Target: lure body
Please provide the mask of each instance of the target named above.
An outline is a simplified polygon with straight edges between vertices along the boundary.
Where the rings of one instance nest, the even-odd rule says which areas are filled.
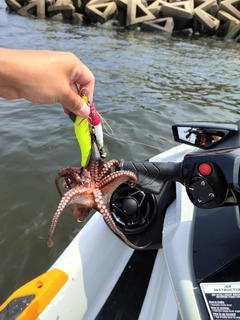
[[[92,141],[91,134],[89,128],[89,123],[88,118],[83,118],[79,116],[76,116],[76,119],[74,123],[74,130],[80,149],[80,158],[81,160],[80,165],[83,167],[87,166],[88,162],[90,158],[92,147]]]
[[[101,156],[104,159],[107,155],[104,147],[103,138],[103,131],[100,117],[95,108],[94,103],[89,102],[87,96],[83,94],[82,98],[85,103],[89,106],[90,110],[90,114],[88,118],[84,118],[80,116],[77,116],[71,112],[69,114],[70,119],[74,122],[74,132],[79,145],[80,151],[80,163],[81,167],[87,167],[92,151],[92,146],[93,142],[96,142]]]
[[[91,103],[89,104],[91,112],[90,122],[92,125],[94,129],[94,131],[96,142],[102,159],[107,157],[106,149],[105,151],[104,145],[103,134],[103,130],[100,116],[98,112],[96,110],[94,103]]]

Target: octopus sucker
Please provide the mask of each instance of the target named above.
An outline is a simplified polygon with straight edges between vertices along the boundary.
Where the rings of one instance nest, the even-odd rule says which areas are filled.
[[[97,210],[103,217],[103,218],[113,232],[120,237],[126,244],[134,249],[142,249],[148,246],[149,244],[140,247],[130,242],[122,232],[116,225],[111,215],[110,208],[110,200],[113,193],[120,184],[128,182],[132,188],[137,184],[137,177],[132,171],[117,171],[120,166],[118,161],[114,159],[107,162],[105,162],[99,158],[92,156],[86,168],[76,167],[67,167],[58,172],[55,181],[57,189],[61,197],[61,200],[53,217],[47,239],[47,245],[52,248],[53,244],[52,237],[58,221],[65,207],[69,205],[74,217],[78,221],[82,221],[86,219],[92,209]],[[59,179],[64,178],[63,186],[71,189],[62,196],[62,195],[59,185]]]

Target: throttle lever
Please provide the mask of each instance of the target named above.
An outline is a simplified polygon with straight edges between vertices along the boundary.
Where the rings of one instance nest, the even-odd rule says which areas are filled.
[[[127,170],[131,171],[135,173],[138,179],[136,186],[136,188],[143,191],[147,193],[155,194],[159,194],[163,186],[166,181],[177,181],[183,183],[182,178],[182,162],[177,163],[173,162],[163,162],[155,163],[146,161],[142,162],[137,162],[121,160],[120,163],[120,170]]]

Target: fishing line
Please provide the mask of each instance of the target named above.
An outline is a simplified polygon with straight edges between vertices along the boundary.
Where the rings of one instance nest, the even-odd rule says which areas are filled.
[[[103,129],[105,129],[105,130],[109,136],[113,136],[114,134],[114,132],[112,128],[102,115],[101,115],[97,112],[101,119],[101,121],[103,125]],[[105,135],[105,132],[104,133]]]
[[[106,132],[103,131],[103,134],[108,137],[117,141],[120,141],[125,143],[134,144],[142,145],[143,146],[158,150],[159,151],[166,151],[166,150],[159,147],[155,147],[155,146],[140,142],[131,140],[118,138],[114,137],[114,132],[112,128],[103,116],[97,112],[101,119],[102,125],[103,123],[103,128]]]
[[[146,144],[141,142],[125,139],[118,138],[105,132],[104,131],[104,135],[117,141],[120,141],[126,143],[136,144],[148,147],[154,149],[158,150],[159,151],[165,151],[167,150],[159,147],[156,147],[152,145]]]

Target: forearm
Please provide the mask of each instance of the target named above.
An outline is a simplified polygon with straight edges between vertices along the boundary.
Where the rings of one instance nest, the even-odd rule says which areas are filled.
[[[0,96],[9,99],[14,99],[17,94],[16,82],[19,81],[18,78],[22,74],[21,69],[22,69],[19,60],[17,62],[16,60],[18,56],[20,51],[18,50],[13,50],[2,48],[0,48]]]
[[[47,61],[51,60],[48,56],[48,51],[20,50],[0,48],[0,96],[7,99],[26,98],[28,99],[30,90],[39,82],[44,79],[44,73],[49,68]],[[44,55],[47,58],[43,59]],[[48,80],[49,84],[51,82]]]

